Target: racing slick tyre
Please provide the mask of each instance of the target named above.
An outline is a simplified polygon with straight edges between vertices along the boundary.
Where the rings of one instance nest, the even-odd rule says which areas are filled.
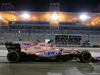
[[[79,54],[79,58],[81,62],[85,63],[89,63],[91,61],[92,57],[90,52],[88,51],[83,51]]]
[[[16,51],[11,51],[7,54],[7,58],[9,62],[14,63],[18,62],[20,58],[20,56],[18,52]]]

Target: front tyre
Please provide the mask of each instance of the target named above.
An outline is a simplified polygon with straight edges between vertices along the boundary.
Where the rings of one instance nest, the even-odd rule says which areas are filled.
[[[20,57],[19,53],[16,51],[11,51],[7,54],[7,58],[9,62],[14,63],[18,62]]]
[[[79,54],[79,58],[81,62],[85,63],[89,63],[91,61],[92,57],[90,52],[88,51],[83,51]]]

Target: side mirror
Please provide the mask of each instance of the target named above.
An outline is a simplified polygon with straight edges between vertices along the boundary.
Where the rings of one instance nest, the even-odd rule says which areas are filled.
[[[37,42],[42,42],[39,40],[37,40]]]
[[[49,43],[54,42],[52,41],[54,40],[50,40],[50,41],[47,42]]]

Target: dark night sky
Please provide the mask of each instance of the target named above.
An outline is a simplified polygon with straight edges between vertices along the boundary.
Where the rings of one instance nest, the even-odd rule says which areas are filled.
[[[5,0],[0,0],[0,6],[2,2],[10,2],[11,1],[12,3],[15,7],[15,11],[49,11],[50,9],[49,8],[50,2],[59,2],[60,4],[60,11],[71,12],[94,12],[94,8],[95,8],[99,5],[100,1],[100,0]]]

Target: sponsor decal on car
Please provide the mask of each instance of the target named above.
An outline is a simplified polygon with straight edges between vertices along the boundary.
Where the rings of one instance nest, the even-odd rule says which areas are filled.
[[[22,45],[29,46],[31,46],[31,43],[22,43]]]
[[[99,60],[100,60],[100,57],[97,57],[94,59]]]
[[[43,52],[43,55],[45,56],[49,55],[47,56],[52,55],[56,55],[57,53],[57,51],[53,51],[49,52]]]

